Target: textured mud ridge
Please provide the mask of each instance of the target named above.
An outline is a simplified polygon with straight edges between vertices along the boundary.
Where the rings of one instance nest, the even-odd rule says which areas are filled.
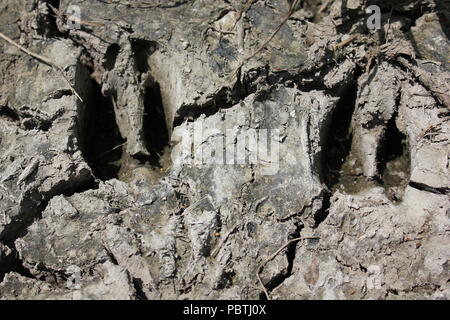
[[[366,1],[362,0],[304,1],[266,47],[251,59],[247,60],[268,38],[290,10],[286,0],[254,1],[248,7],[242,0],[132,1],[1,0],[0,6],[0,32],[20,46],[49,59],[55,66],[45,64],[0,38],[0,299],[450,299],[450,120],[450,1]],[[253,133],[277,151],[275,160],[267,149],[256,162],[251,162]],[[366,8],[375,3],[381,10],[381,29],[369,30]],[[291,243],[273,257],[290,239],[309,238]],[[79,8],[81,18],[74,26],[73,15]],[[247,155],[227,152],[246,149]]]

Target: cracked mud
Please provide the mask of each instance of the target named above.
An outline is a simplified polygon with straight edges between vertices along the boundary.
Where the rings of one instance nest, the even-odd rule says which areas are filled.
[[[450,299],[450,37],[450,3],[444,0],[390,1],[343,0],[325,1],[304,0],[263,51],[250,60],[244,61],[270,36],[289,10],[286,0],[255,1],[247,7],[242,0],[130,1],[3,0],[0,4],[0,32],[24,48],[51,60],[64,74],[0,38],[0,299],[266,299],[265,289],[272,299]],[[240,145],[240,133],[268,133],[257,137],[277,147],[276,167],[268,152],[258,162],[251,162],[252,145],[242,145],[251,155],[228,154]],[[381,29],[368,30],[366,7],[376,3],[381,9]],[[312,237],[289,245],[259,272],[260,265],[293,238]],[[82,12],[78,28],[73,27],[68,13],[74,6]],[[199,126],[204,134],[194,135]]]

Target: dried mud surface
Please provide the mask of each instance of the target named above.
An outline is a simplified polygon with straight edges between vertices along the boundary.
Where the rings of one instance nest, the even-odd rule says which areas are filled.
[[[0,39],[0,299],[266,299],[265,287],[271,299],[450,299],[450,37],[450,3],[443,0],[398,1],[337,0],[322,1],[305,0],[269,44],[252,59],[245,61],[271,34],[289,11],[285,0],[254,1],[248,7],[243,0],[94,1],[72,0],[1,0],[0,5],[0,32],[30,51],[49,58],[58,68],[47,65]],[[279,159],[274,173],[272,161],[244,165],[219,164],[213,158],[237,142],[222,134],[230,131],[235,139],[242,132],[262,129],[279,130]],[[192,147],[193,154],[203,153],[204,161],[189,165],[179,134],[201,126],[207,133]],[[373,3],[381,7],[381,30],[368,30],[366,7]],[[67,11],[75,5],[81,10],[81,28],[71,28]],[[311,238],[290,244],[268,263],[260,266],[289,240],[300,237]]]

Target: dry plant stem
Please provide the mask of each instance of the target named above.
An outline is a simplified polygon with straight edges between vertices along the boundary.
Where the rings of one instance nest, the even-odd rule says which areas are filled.
[[[299,237],[301,238],[296,238],[292,239],[287,242],[268,258],[260,265],[257,271],[257,277],[261,287],[265,294],[267,299],[270,300],[270,296],[267,290],[260,277],[260,273],[262,272],[264,267],[267,263],[271,261],[283,250],[292,243],[305,240],[312,239],[321,239],[318,237]]]
[[[338,43],[333,46],[332,45],[332,50],[334,51],[347,45],[353,41],[357,38],[357,35],[353,35],[349,37],[349,38]]]
[[[294,2],[293,4],[289,10],[289,12],[287,15],[278,26],[271,35],[253,54],[246,58],[245,57],[244,63],[248,61],[254,57],[262,51],[270,42],[277,34],[281,29],[284,25],[289,19],[294,11]]]
[[[302,0],[293,0],[290,5],[288,14],[286,16],[278,26],[273,32],[255,52],[249,56],[245,58],[243,62],[238,66],[232,74],[232,77],[234,77],[246,62],[253,58],[263,50],[277,34],[295,11],[297,10]],[[253,3],[253,1],[249,1],[248,3]]]
[[[117,145],[111,149],[102,153],[95,158],[98,159],[99,159],[105,155],[122,147],[128,144],[126,143],[128,142],[123,142],[125,143],[120,143],[122,144]]]
[[[100,27],[105,26],[105,24],[100,22],[88,21],[78,19],[75,21],[83,25],[93,26]],[[59,17],[62,21],[66,20],[67,22],[67,19],[65,14],[61,14],[59,10],[54,7],[50,4],[47,5],[50,7],[57,17]]]
[[[388,27],[385,33],[385,36],[384,43],[386,43],[388,38],[389,32],[391,28],[391,21],[394,8],[393,6],[391,9],[390,15],[388,21]]]
[[[40,61],[59,71],[63,77],[70,87],[75,96],[82,102],[83,102],[83,100],[70,82],[65,75],[63,70],[49,59],[45,57],[38,54],[32,52],[20,45],[2,33],[0,31],[0,37],[23,52]]]
[[[231,235],[232,234],[236,231],[239,225],[237,222],[229,231],[222,240],[214,251],[212,252],[211,257],[215,258],[220,251],[220,250],[225,243]]]
[[[428,90],[435,94],[435,95],[440,101],[444,106],[450,109],[450,95],[437,89],[432,78],[430,74],[425,72],[421,70],[417,67],[408,62],[408,60],[402,57],[397,57],[397,61],[402,65],[411,71],[423,86]]]
[[[242,17],[243,13],[248,10],[248,8],[257,0],[248,0],[244,5],[239,11],[237,14],[237,16],[232,28],[230,29],[232,30],[234,29],[239,21]]]
[[[331,1],[329,0],[328,0],[324,2],[320,8],[318,12],[320,14],[324,12],[328,7]]]

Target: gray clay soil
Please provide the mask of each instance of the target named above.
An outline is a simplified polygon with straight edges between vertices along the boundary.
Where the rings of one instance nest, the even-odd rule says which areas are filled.
[[[170,0],[158,1],[104,0],[0,0],[0,32],[30,52],[47,58],[55,65],[48,65],[0,37],[0,299],[262,299],[322,299],[450,299],[450,3],[445,0],[396,1],[342,0],[304,0],[265,48],[249,60],[290,11],[286,0]],[[241,132],[269,132],[269,142],[279,147],[277,157],[242,163],[217,161],[217,156],[235,147]],[[381,28],[372,29],[368,23],[373,16],[365,10],[373,3],[381,9]],[[190,146],[191,154],[181,147],[187,142],[183,134],[201,127],[204,133]],[[310,238],[293,242],[268,261],[285,243],[293,238]],[[79,11],[81,21],[72,18]]]

